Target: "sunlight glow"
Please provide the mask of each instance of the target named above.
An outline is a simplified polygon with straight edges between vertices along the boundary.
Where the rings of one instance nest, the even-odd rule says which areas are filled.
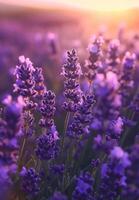
[[[139,7],[139,0],[26,0],[22,1],[12,0],[0,0],[0,2],[6,3],[9,4],[20,5],[24,6],[39,7],[45,8],[50,7],[61,7],[59,8],[66,7],[72,7],[81,9],[85,9],[101,11],[119,11],[128,9],[134,7]]]

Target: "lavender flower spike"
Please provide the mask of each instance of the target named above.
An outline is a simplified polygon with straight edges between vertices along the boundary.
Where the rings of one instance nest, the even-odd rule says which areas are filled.
[[[57,153],[58,148],[57,147],[57,142],[59,139],[58,134],[54,126],[53,128],[52,126],[51,130],[46,133],[42,134],[37,140],[37,145],[35,150],[36,152],[37,157],[42,160],[46,160],[46,161],[51,159],[55,158],[55,157]]]
[[[29,197],[29,199],[34,197],[39,193],[40,189],[40,182],[41,180],[39,175],[35,170],[34,168],[27,169],[24,167],[23,166],[21,173],[20,171],[21,183],[23,192]]]
[[[76,186],[74,192],[73,190],[72,199],[73,200],[81,199],[86,200],[95,200],[93,190],[93,182],[94,184],[93,178],[92,178],[90,173],[89,172],[85,172],[81,174],[76,180]]]
[[[66,99],[63,106],[65,110],[69,111],[70,112],[74,112],[76,111],[78,106],[81,102],[81,91],[79,83],[79,79],[82,74],[81,68],[79,62],[78,64],[78,59],[76,53],[77,52],[73,49],[72,51],[68,51],[67,54],[67,60],[63,67],[63,70],[62,75],[63,75],[65,79],[64,86],[65,92],[64,90],[64,95]]]
[[[108,163],[103,163],[101,171],[101,179],[100,186],[98,196],[98,200],[102,200],[107,199],[112,200],[117,199],[122,192],[126,185],[126,179],[125,172],[126,168],[130,166],[130,162],[129,158],[128,153],[124,152],[119,146],[115,146],[111,151]]]
[[[87,77],[90,82],[92,82],[94,79],[96,75],[97,71],[101,66],[102,68],[101,60],[100,62],[100,58],[102,55],[102,48],[101,50],[102,46],[103,42],[104,42],[102,37],[101,36],[97,37],[95,35],[92,39],[92,41],[89,45],[88,48],[89,54],[89,58],[86,62],[85,66],[88,70],[88,72],[86,74]]]
[[[119,56],[119,50],[120,44],[119,40],[115,40],[117,39],[110,41],[108,51],[108,59],[107,63],[109,66],[116,67],[120,62],[120,60],[118,56]]]
[[[14,91],[23,96],[24,97],[29,97],[33,95],[34,95],[33,86],[34,88],[34,82],[32,74],[34,72],[34,68],[31,61],[30,62],[29,58],[25,58],[24,56],[20,56],[19,59],[20,66],[16,66],[16,72],[15,70],[16,79],[16,83],[14,85]]]
[[[44,84],[44,78],[42,72],[42,68],[40,68],[36,67],[35,70],[34,72],[33,70],[33,76],[35,84],[34,88],[36,92],[36,98],[41,99],[42,99],[43,96],[46,91],[46,86]]]
[[[80,137],[80,136],[85,134],[89,132],[89,130],[88,129],[92,119],[92,109],[95,102],[94,97],[93,95],[87,94],[89,95],[85,95],[82,97],[83,101],[79,108],[78,107],[78,111],[74,114],[72,123],[69,125],[68,130],[68,135],[74,137]]]
[[[42,116],[41,120],[40,121],[40,126],[47,128],[51,128],[54,124],[54,120],[53,119],[56,107],[55,109],[55,94],[51,91],[46,91],[43,96],[42,99],[40,107],[40,112]]]

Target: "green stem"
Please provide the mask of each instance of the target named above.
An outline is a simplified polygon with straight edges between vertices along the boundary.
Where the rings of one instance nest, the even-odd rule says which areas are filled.
[[[62,139],[61,144],[61,156],[63,156],[64,148],[66,134],[67,130],[70,117],[70,113],[69,111],[66,115],[64,126],[64,130]],[[62,190],[64,190],[65,183],[66,171],[64,171],[62,182]]]
[[[63,135],[61,142],[61,153],[63,153],[64,148],[65,138],[67,130],[70,117],[70,113],[69,111],[66,115],[64,126],[64,130]]]
[[[26,137],[24,137],[23,140],[22,147],[21,145],[21,150],[19,154],[19,161],[18,166],[18,170],[20,170],[22,166],[23,155],[26,142]]]

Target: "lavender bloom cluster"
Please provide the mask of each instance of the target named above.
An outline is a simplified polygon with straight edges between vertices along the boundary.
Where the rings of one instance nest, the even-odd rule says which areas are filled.
[[[129,50],[124,40],[116,39],[108,40],[100,36],[95,36],[88,47],[89,55],[87,60],[80,66],[78,56],[76,50],[68,51],[61,73],[64,82],[63,86],[64,90],[62,94],[61,102],[57,104],[57,91],[54,92],[46,87],[42,69],[34,66],[30,59],[23,56],[19,56],[19,64],[16,68],[15,73],[14,96],[8,95],[1,101],[0,120],[0,194],[9,200],[121,200],[125,199],[130,200],[139,200],[139,145],[138,140],[139,124],[138,120],[139,114],[139,90],[138,85],[139,75],[137,53]]]
[[[78,64],[78,60],[75,49],[70,52],[67,52],[67,58],[66,62],[63,67],[63,71],[62,74],[65,78],[64,86],[65,90],[64,91],[64,95],[66,99],[66,100],[63,105],[64,109],[70,112],[75,112],[77,110],[79,103],[80,105],[81,99],[81,91],[79,83],[79,79],[82,74],[81,68],[79,62]]]

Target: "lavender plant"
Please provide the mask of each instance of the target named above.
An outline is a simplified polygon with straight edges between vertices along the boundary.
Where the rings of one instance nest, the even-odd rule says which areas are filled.
[[[138,79],[137,81],[138,74],[136,53],[121,50],[120,42],[117,40],[106,41],[103,37],[94,37],[92,43],[88,46],[89,54],[89,58],[86,63],[85,73],[81,72],[84,70],[79,63],[77,53],[74,49],[67,52],[67,56],[62,67],[62,74],[64,81],[64,92],[60,104],[57,104],[57,99],[54,92],[46,87],[42,69],[34,66],[31,61],[23,56],[19,57],[19,64],[16,68],[15,73],[16,78],[14,86],[15,96],[8,95],[2,102],[0,117],[0,167],[1,171],[0,178],[0,194],[4,199],[13,200],[121,200],[125,199],[132,200],[139,200],[139,183],[138,179],[139,175],[139,161],[138,156],[139,150],[138,139],[138,130],[139,126],[138,119]],[[87,87],[86,91],[82,85],[87,82]],[[61,119],[61,127],[57,124]],[[61,111],[61,116],[56,112]],[[60,116],[60,120],[56,119]]]

